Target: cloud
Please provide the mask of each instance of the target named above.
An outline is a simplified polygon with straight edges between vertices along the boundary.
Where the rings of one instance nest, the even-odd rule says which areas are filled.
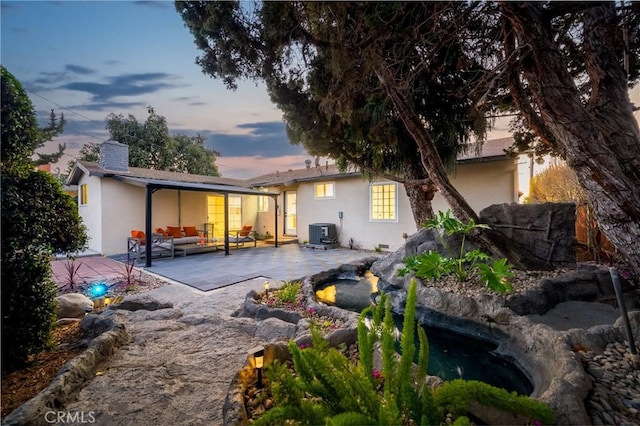
[[[224,156],[252,156],[275,157],[286,155],[306,155],[305,149],[300,146],[290,144],[286,135],[284,122],[279,121],[272,122],[246,123],[237,126],[237,128],[250,131],[244,134],[212,133],[208,136],[205,145],[219,152]]]
[[[18,10],[20,9],[19,3],[4,1],[5,2],[0,2],[0,6],[2,14],[3,13],[5,13]]]
[[[81,66],[77,65],[69,64],[65,66],[65,69],[70,72],[77,74],[87,75],[88,74],[94,74],[95,72],[94,70]]]
[[[94,101],[101,102],[107,102],[116,97],[142,95],[156,92],[165,89],[180,87],[179,85],[167,82],[167,80],[175,80],[176,76],[165,73],[135,73],[106,78],[108,83],[92,82],[88,81],[80,82],[75,82],[64,84],[60,88],[88,93],[92,96]]]
[[[94,111],[106,111],[110,113],[118,113],[118,110],[125,110],[131,108],[135,108],[147,106],[145,102],[105,102],[103,103],[97,103],[78,105],[70,106],[69,109],[77,110]]]
[[[172,3],[171,2],[163,1],[147,1],[141,0],[139,1],[134,1],[133,4],[140,6],[161,9],[169,9],[173,7]]]

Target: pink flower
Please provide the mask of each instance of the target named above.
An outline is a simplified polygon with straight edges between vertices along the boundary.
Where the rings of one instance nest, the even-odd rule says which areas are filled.
[[[382,373],[375,369],[373,369],[372,372],[373,377],[376,379],[378,379],[382,378]]]

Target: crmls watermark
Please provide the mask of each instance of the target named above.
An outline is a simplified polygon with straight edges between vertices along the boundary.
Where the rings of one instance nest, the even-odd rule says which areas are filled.
[[[93,411],[86,412],[82,411],[71,412],[65,411],[47,411],[44,416],[46,423],[51,424],[88,424],[95,423],[96,419]]]

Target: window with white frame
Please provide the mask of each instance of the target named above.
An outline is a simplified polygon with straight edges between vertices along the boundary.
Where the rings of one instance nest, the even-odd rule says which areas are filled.
[[[335,198],[335,182],[322,182],[315,184],[315,199],[324,199]]]
[[[398,214],[397,209],[397,183],[378,183],[370,185],[370,219],[373,221],[397,221]]]

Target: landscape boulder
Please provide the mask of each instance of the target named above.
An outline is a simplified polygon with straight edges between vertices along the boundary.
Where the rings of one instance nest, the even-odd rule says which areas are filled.
[[[66,318],[76,318],[84,316],[87,313],[92,311],[94,306],[93,301],[83,294],[77,293],[71,293],[67,294],[64,294],[56,298],[58,305],[57,319]]]

